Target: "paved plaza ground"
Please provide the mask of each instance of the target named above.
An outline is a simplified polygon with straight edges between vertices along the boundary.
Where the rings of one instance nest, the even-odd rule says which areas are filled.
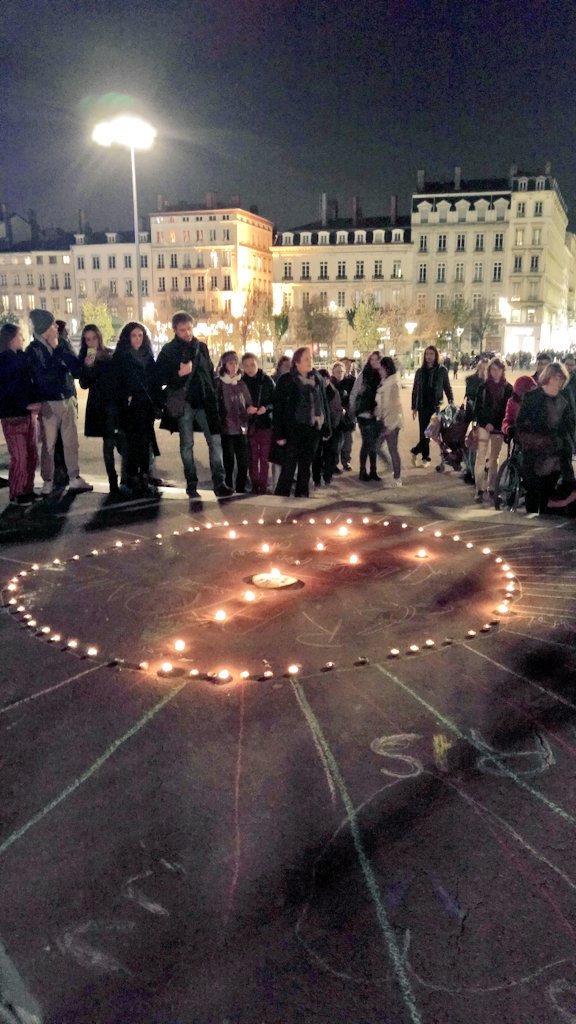
[[[264,496],[217,502],[210,490],[203,445],[199,445],[203,501],[191,511],[184,494],[176,440],[165,435],[158,470],[174,484],[155,500],[108,505],[98,442],[83,440],[81,472],[96,484],[95,493],[55,499],[17,518],[3,512],[8,491],[0,491],[0,581],[4,603],[0,618],[0,1021],[51,1024],[555,1024],[576,1021],[576,872],[573,859],[576,824],[576,542],[574,520],[555,515],[536,519],[472,505],[473,490],[454,472],[404,468],[404,487],[360,483],[354,472],[304,502]],[[295,581],[277,590],[266,586],[273,569]],[[401,447],[404,462],[416,431],[408,416]]]

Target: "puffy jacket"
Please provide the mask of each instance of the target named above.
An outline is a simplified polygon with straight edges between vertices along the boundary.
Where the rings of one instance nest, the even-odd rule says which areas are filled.
[[[66,399],[74,396],[75,392],[72,378],[78,378],[81,371],[81,364],[75,354],[59,343],[54,350],[46,343],[35,337],[24,353],[27,358],[32,380],[38,401],[56,401]]]

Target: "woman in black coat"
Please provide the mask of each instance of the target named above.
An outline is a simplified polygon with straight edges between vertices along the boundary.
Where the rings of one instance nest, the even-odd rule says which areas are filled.
[[[307,346],[295,350],[290,371],[279,378],[274,395],[273,428],[276,443],[284,452],[279,479],[275,491],[275,495],[290,496],[295,473],[296,477],[295,497],[308,497],[312,462],[323,431],[330,431],[330,421],[323,380],[313,368],[311,350]]]
[[[439,354],[436,346],[428,346],[425,350],[421,367],[416,371],[413,385],[411,405],[413,420],[418,416],[419,426],[419,440],[416,446],[410,449],[412,456],[412,463],[416,467],[418,454],[422,455],[422,462],[425,466],[430,463],[430,441],[425,432],[430,422],[432,415],[437,412],[443,400],[444,393],[448,402],[453,403],[453,394],[446,367],[439,364]]]
[[[515,425],[516,429],[515,437],[522,450],[522,472],[526,489],[525,507],[527,513],[544,513],[553,494],[560,482],[567,492],[575,486],[572,459],[575,441],[575,418],[573,402],[566,389],[569,374],[560,363],[552,362],[540,374],[539,385],[535,390],[525,393],[521,401]]]
[[[112,351],[104,345],[100,329],[94,324],[87,324],[82,331],[79,354],[79,358],[82,365],[79,380],[80,387],[88,391],[86,408],[84,433],[86,437],[99,437],[103,439],[103,458],[108,478],[111,495],[118,495],[118,478],[115,466],[114,450],[116,446],[121,453],[120,440],[118,430],[118,409]]]
[[[0,419],[10,458],[9,471],[9,497],[12,505],[30,505],[36,498],[33,488],[35,471],[37,463],[37,446],[36,425],[39,403],[34,407],[35,394],[27,358],[23,350],[24,340],[20,326],[6,323],[0,330]]]
[[[150,337],[144,325],[138,322],[129,322],[122,329],[113,358],[113,364],[118,405],[119,426],[125,437],[128,484],[135,496],[156,491],[150,486],[148,474],[151,448],[157,451],[154,429],[154,420],[160,413],[161,396]]]

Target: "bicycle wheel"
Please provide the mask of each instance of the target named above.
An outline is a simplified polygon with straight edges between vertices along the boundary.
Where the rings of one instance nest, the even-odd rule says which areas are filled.
[[[519,501],[521,489],[521,479],[518,467],[513,459],[509,458],[502,464],[497,475],[494,498],[495,508],[498,510],[516,511]]]

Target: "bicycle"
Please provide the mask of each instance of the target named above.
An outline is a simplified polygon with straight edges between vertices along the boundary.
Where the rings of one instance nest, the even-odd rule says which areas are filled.
[[[494,495],[494,504],[496,510],[516,511],[525,492],[522,479],[521,464],[521,451],[513,440],[508,442],[509,446],[508,456],[499,468],[496,480]]]

